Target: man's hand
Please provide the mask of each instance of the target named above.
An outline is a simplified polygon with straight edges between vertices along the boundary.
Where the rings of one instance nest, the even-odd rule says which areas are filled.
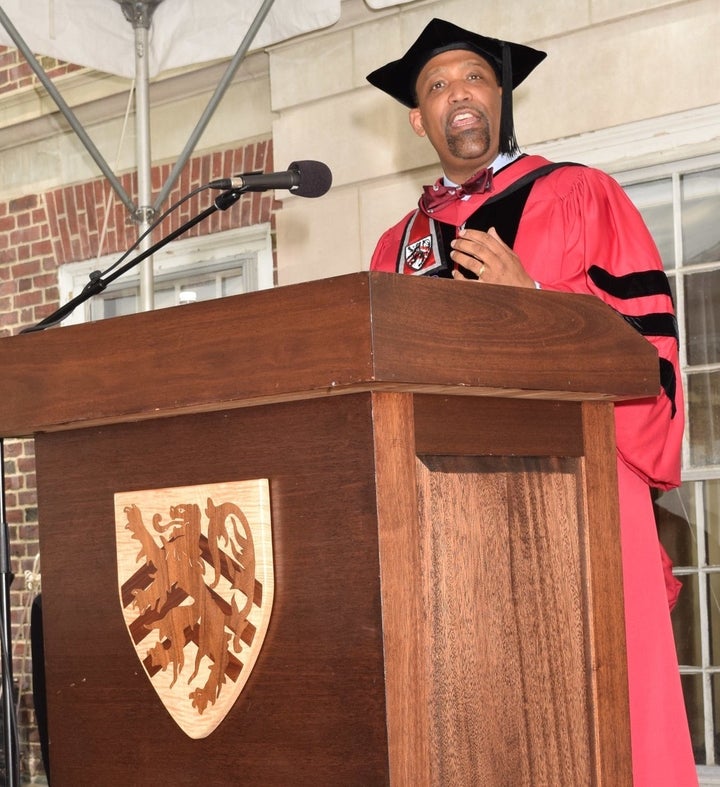
[[[535,288],[535,283],[525,270],[518,256],[501,239],[493,227],[488,232],[466,229],[460,230],[459,235],[451,243],[452,249],[450,256],[453,261],[476,274],[480,282],[530,288]],[[470,280],[459,271],[453,270],[453,278],[460,280]]]

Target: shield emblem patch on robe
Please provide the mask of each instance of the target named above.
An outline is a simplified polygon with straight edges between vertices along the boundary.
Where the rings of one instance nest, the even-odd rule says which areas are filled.
[[[268,626],[273,601],[274,580],[268,479],[256,479],[239,482],[116,493],[115,512],[119,591],[124,620],[138,658],[164,706],[188,737],[205,738],[220,724],[241,693],[259,655]]]

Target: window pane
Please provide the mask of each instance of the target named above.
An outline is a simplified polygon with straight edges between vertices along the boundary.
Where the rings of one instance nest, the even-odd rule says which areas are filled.
[[[124,295],[120,294],[116,295],[112,295],[103,298],[103,317],[109,317],[122,316],[137,313],[137,295],[134,293]]]
[[[690,461],[692,466],[702,466],[720,463],[720,372],[689,373],[687,381],[688,419],[688,432],[690,440]]]
[[[176,305],[176,295],[174,287],[166,287],[159,289],[155,288],[154,297],[154,308],[165,308]]]
[[[195,292],[195,300],[200,301],[204,301],[213,299],[217,297],[217,290],[215,277],[200,281],[194,281],[181,287],[181,291],[186,292]]]
[[[685,335],[688,363],[694,365],[716,363],[720,362],[720,269],[712,271],[690,274],[685,277]]]
[[[710,622],[710,664],[716,668],[720,663],[720,576],[716,573],[712,573],[708,575],[708,607]]]
[[[222,295],[227,296],[243,294],[245,291],[245,276],[241,274],[239,275],[227,276],[223,277],[222,284]]]
[[[655,514],[660,539],[675,567],[698,567],[698,553],[695,532],[695,483],[686,481],[679,489],[673,489],[663,493],[653,489]]]
[[[720,566],[720,479],[713,479],[704,481],[704,489],[703,498],[706,536],[707,564],[714,566]]]
[[[682,675],[681,679],[691,735],[692,745],[695,756],[695,763],[702,764],[707,763],[705,748],[704,717],[704,707],[702,685],[702,675]]]
[[[650,231],[660,252],[665,269],[672,268],[674,263],[673,216],[672,183],[670,178],[625,186],[625,191],[638,209]]]
[[[685,264],[720,261],[720,223],[717,218],[720,214],[720,168],[683,176],[681,180],[681,198],[683,259]]]
[[[702,663],[702,658],[699,616],[698,574],[679,576],[683,586],[676,605],[673,610],[671,617],[679,664],[690,667],[700,667]]]

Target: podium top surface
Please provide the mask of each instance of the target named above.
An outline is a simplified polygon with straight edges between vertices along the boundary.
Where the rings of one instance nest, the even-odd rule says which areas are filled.
[[[656,350],[601,301],[589,296],[378,273],[358,273],[237,296],[0,339],[0,365],[4,377],[0,427],[1,436],[22,436],[40,432],[369,390],[559,399],[622,399],[654,396],[660,391]]]

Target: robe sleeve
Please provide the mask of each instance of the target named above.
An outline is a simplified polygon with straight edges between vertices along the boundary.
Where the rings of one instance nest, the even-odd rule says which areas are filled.
[[[657,397],[615,404],[617,449],[621,460],[649,485],[665,489],[679,485],[681,445],[684,425],[684,407],[678,356],[678,336],[671,291],[655,244],[639,213],[620,186],[609,176],[591,168],[569,167],[558,171],[538,182],[521,222],[515,249],[531,275],[543,288],[593,294],[605,302],[646,338],[658,351],[660,384]]]

